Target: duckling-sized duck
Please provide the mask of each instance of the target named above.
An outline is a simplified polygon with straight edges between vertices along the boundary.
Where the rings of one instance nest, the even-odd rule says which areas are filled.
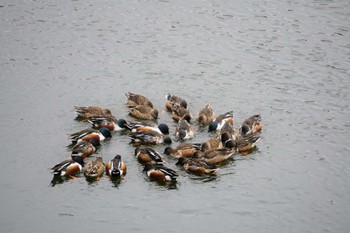
[[[205,159],[197,158],[193,158],[181,157],[175,165],[182,166],[186,172],[198,175],[216,175],[217,168],[214,167],[216,166],[211,166],[207,164],[204,160]]]
[[[177,172],[167,167],[160,165],[155,165],[151,163],[146,163],[143,171],[146,172],[147,176],[152,180],[155,180],[160,182],[175,181],[178,175]]]
[[[173,95],[172,95],[169,93],[165,95],[166,101],[166,105],[165,105],[167,110],[172,111],[173,111],[173,106],[176,104],[180,105],[182,107],[187,110],[188,110],[188,106],[186,101],[180,97]]]
[[[126,164],[123,162],[120,155],[116,155],[112,160],[108,161],[108,162],[106,165],[106,174],[112,177],[120,177],[125,175],[127,170]]]
[[[127,105],[130,109],[131,108],[142,105],[143,106],[147,106],[151,108],[153,108],[153,104],[152,103],[149,99],[142,95],[129,92],[125,94],[125,95],[127,99]]]
[[[255,115],[248,118],[243,122],[239,130],[240,134],[243,136],[249,135],[250,134],[254,134],[260,132],[262,128],[261,117],[261,115],[259,114],[257,115]]]
[[[178,122],[186,115],[188,115],[189,120],[191,120],[192,116],[193,115],[189,112],[188,108],[185,108],[181,105],[176,103],[176,104],[173,105],[172,110],[172,119],[177,122]]]
[[[194,137],[194,130],[193,126],[189,123],[190,119],[190,117],[187,113],[179,122],[177,127],[176,128],[175,132],[175,136],[177,140],[185,140],[190,139]]]
[[[87,121],[92,124],[93,128],[98,129],[103,128],[103,127],[107,128],[111,131],[120,131],[126,129],[128,124],[126,120],[122,119],[117,119],[113,116],[95,116],[94,117],[90,117]]]
[[[98,157],[94,160],[92,160],[85,164],[84,169],[83,167],[85,177],[88,179],[95,179],[99,180],[103,173],[105,169],[105,165],[103,162],[103,161],[102,157]]]
[[[85,121],[86,120],[90,117],[97,116],[112,116],[112,114],[110,110],[108,109],[95,106],[89,106],[79,107],[75,106],[75,111],[77,114],[77,120]]]
[[[81,141],[82,140],[86,141],[90,141],[93,138],[95,138],[101,141],[105,140],[105,138],[111,138],[112,136],[110,130],[107,128],[103,127],[98,130],[92,129],[88,129],[77,132],[69,135],[70,138],[72,142],[72,144],[75,144]]]
[[[222,114],[215,118],[210,124],[208,128],[208,132],[211,132],[221,130],[221,129],[224,125],[226,121],[227,122],[232,125],[233,125],[234,122],[233,117],[233,111],[231,111],[224,114]]]
[[[54,176],[66,176],[71,178],[75,178],[74,176],[80,172],[82,171],[84,165],[84,161],[82,157],[78,156],[71,156],[71,158],[63,161],[51,168],[53,171]]]
[[[139,131],[135,132],[131,132],[130,136],[131,138],[131,142],[134,146],[145,145],[153,145],[165,143],[166,144],[171,144],[172,142],[171,138],[170,137],[158,132],[154,131]]]
[[[132,107],[130,109],[129,115],[137,119],[148,120],[157,120],[158,118],[159,113],[157,109],[152,108],[148,106],[140,105]]]
[[[129,122],[127,125],[127,128],[132,132],[149,131],[153,131],[166,135],[170,134],[169,133],[169,128],[167,124],[163,123],[161,123],[157,126],[151,126],[147,125],[137,122],[138,123],[133,123]]]
[[[95,152],[97,147],[100,145],[100,140],[96,138],[93,138],[89,141],[85,141],[83,140],[76,144],[72,149],[72,156],[79,156],[83,158],[85,158],[89,156]]]
[[[206,104],[198,113],[197,116],[197,120],[199,125],[204,126],[208,125],[215,120],[215,115],[213,110],[210,104]]]
[[[164,151],[164,154],[169,155],[175,158],[186,157],[192,157],[197,150],[200,150],[201,146],[201,144],[199,143],[192,143],[194,144],[187,143],[183,143],[179,145],[176,148],[166,147]]]
[[[135,152],[135,156],[140,163],[151,163],[161,165],[159,164],[164,164],[165,162],[163,158],[160,153],[149,147],[136,147]]]

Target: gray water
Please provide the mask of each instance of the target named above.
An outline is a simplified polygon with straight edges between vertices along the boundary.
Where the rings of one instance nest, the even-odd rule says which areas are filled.
[[[204,1],[82,1],[76,0],[38,1],[0,1],[0,35],[1,129],[0,228],[1,232],[93,232],[225,232],[348,232],[350,211],[349,156],[350,104],[350,42],[349,29],[350,9],[348,1]],[[129,119],[124,95],[128,90],[148,96],[159,110],[164,108],[166,93],[176,94],[187,100],[193,115],[206,103],[211,103],[217,115],[233,109],[236,126],[249,116],[259,113],[263,116],[263,133],[257,151],[247,156],[236,155],[235,161],[222,168],[216,178],[201,178],[187,174],[175,166],[175,161],[166,157],[169,166],[180,173],[176,186],[164,186],[149,181],[133,156],[133,149],[126,134],[114,133],[110,141],[104,142],[97,155],[107,160],[119,152],[128,166],[128,174],[119,182],[112,182],[105,176],[98,182],[88,183],[83,176],[53,184],[49,168],[69,156],[67,134],[90,127],[87,123],[74,121],[74,106],[96,105],[109,108],[118,117]],[[205,130],[199,128],[192,142],[201,142],[211,137]],[[159,121],[170,125],[172,135],[176,125],[167,113],[161,113]],[[165,146],[159,145],[154,148],[162,152]]]

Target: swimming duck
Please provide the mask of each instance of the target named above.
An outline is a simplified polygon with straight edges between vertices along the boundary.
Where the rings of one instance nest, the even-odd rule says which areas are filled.
[[[239,130],[240,134],[243,136],[260,132],[262,128],[261,117],[261,116],[259,113],[258,115],[254,115],[246,119],[242,124]]]
[[[79,107],[75,106],[75,111],[77,114],[77,119],[80,120],[86,120],[90,117],[97,116],[112,116],[112,114],[110,110],[108,109],[95,106],[89,106]]]
[[[178,175],[177,172],[167,167],[160,165],[155,165],[151,163],[146,163],[143,171],[145,171],[147,175],[151,180],[155,180],[161,182],[171,181],[175,181]]]
[[[98,130],[92,129],[88,129],[84,130],[74,133],[69,136],[72,141],[72,144],[76,144],[78,142],[82,140],[86,141],[90,141],[93,138],[95,138],[99,140],[99,141],[103,141],[106,138],[111,138],[112,136],[110,130],[107,128],[103,127]]]
[[[201,151],[204,151],[202,152],[213,149],[218,149],[223,148],[223,146],[219,137],[216,136],[216,137],[210,139],[203,143],[202,143],[201,147]]]
[[[155,131],[138,131],[136,132],[131,132],[130,136],[131,138],[131,142],[134,146],[145,145],[154,145],[163,143],[167,144],[171,144],[172,142],[171,138],[170,137]]]
[[[245,155],[249,153],[254,147],[255,149],[256,143],[260,140],[260,136],[257,134],[252,134],[244,137],[240,137],[233,141],[228,144],[230,145],[226,147],[230,147],[234,149],[238,152]],[[223,141],[226,139],[222,139]]]
[[[183,143],[179,145],[176,148],[166,147],[164,151],[164,154],[169,155],[175,158],[186,157],[192,157],[197,150],[200,150],[201,146],[201,144],[197,143],[189,144],[191,143]]]
[[[112,160],[108,161],[108,162],[106,165],[106,174],[112,177],[120,177],[126,174],[127,169],[126,165],[122,160],[120,155],[116,155]]]
[[[67,176],[72,178],[76,178],[73,176],[82,171],[84,165],[84,161],[82,157],[78,156],[71,156],[71,158],[63,161],[51,168],[53,171],[54,176]]]
[[[158,116],[159,113],[157,109],[152,108],[148,106],[140,105],[132,107],[130,109],[129,115],[133,117],[138,119],[149,120],[157,120]]]
[[[147,106],[151,108],[153,108],[153,104],[152,103],[149,99],[142,95],[129,92],[125,94],[125,95],[127,99],[127,106],[130,107],[134,107],[142,105],[143,106]]]
[[[96,138],[93,138],[89,141],[85,141],[83,140],[76,144],[72,149],[72,156],[80,156],[84,158],[88,157],[89,156],[96,151],[96,149],[100,144],[100,140]]]
[[[166,135],[170,134],[169,133],[169,128],[167,124],[163,123],[161,123],[157,126],[151,126],[140,123],[132,123],[130,122],[126,125],[129,130],[131,130],[131,132],[148,131],[153,131]]]
[[[207,164],[204,160],[205,159],[197,158],[193,158],[181,157],[175,165],[182,166],[186,172],[191,173],[198,175],[216,175],[217,168],[214,167]]]
[[[138,160],[139,162],[144,163],[163,164],[164,164],[164,160],[162,156],[158,152],[153,149],[149,147],[136,147],[134,155]]]
[[[172,108],[172,119],[177,122],[178,122],[186,115],[187,115],[186,118],[190,121],[192,117],[192,114],[189,112],[190,111],[179,104],[174,104]]]
[[[198,112],[197,117],[198,115],[197,120],[199,124],[200,125],[204,126],[208,125],[215,120],[215,116],[214,112],[210,104],[207,104]]]
[[[224,163],[234,155],[236,151],[235,150],[225,149],[211,149],[213,150],[204,151],[206,152],[198,151],[196,152],[193,157],[203,159],[203,161],[209,165],[221,166]]]
[[[227,122],[232,125],[233,125],[234,122],[233,117],[233,111],[231,111],[224,114],[222,114],[215,118],[209,126],[208,129],[209,132],[216,131],[220,130],[226,122]]]
[[[89,179],[95,179],[99,180],[105,169],[105,165],[103,162],[102,157],[98,157],[94,160],[92,160],[85,164],[84,169],[83,167],[85,177]]]
[[[182,107],[187,110],[188,108],[187,102],[183,99],[180,97],[173,95],[172,96],[169,92],[165,97],[167,101],[166,100],[166,105],[165,105],[167,110],[172,111],[173,111],[173,106],[176,104],[180,105]]]
[[[176,126],[175,135],[176,139],[180,140],[184,140],[193,138],[194,136],[194,129],[192,125],[190,125],[189,120],[188,118],[184,117],[179,122],[177,128]],[[188,116],[190,115],[185,115]]]
[[[122,119],[118,119],[118,121],[115,117],[111,116],[93,116],[95,117],[90,117],[88,118],[88,122],[92,124],[93,128],[98,129],[103,128],[103,127],[107,128],[111,131],[120,131],[126,129],[127,129],[127,124],[126,120]]]

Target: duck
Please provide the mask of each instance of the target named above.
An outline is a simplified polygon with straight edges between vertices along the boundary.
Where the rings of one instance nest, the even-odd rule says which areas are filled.
[[[198,113],[197,116],[197,120],[198,124],[202,126],[206,126],[210,124],[210,123],[214,121],[215,117],[214,111],[213,110],[210,104],[206,104]]]
[[[135,152],[134,154],[138,161],[142,163],[151,163],[160,165],[165,163],[165,162],[161,154],[153,149],[149,147],[137,147],[135,148]]]
[[[200,150],[201,146],[201,144],[199,143],[183,143],[174,148],[170,147],[167,147],[165,148],[163,153],[167,155],[169,155],[175,158],[186,157],[192,157],[197,150]]]
[[[167,144],[171,144],[172,142],[171,138],[168,136],[158,132],[154,131],[138,131],[136,132],[131,132],[130,135],[131,139],[131,143],[135,146],[144,145],[148,145]]]
[[[92,127],[96,129],[99,129],[104,127],[109,129],[111,131],[120,131],[126,129],[128,124],[126,120],[124,119],[117,119],[113,116],[95,116],[93,117],[89,117],[87,121],[92,124]]]
[[[201,144],[201,150],[202,152],[213,149],[219,149],[223,148],[223,144],[221,142],[220,138],[217,136],[213,138],[211,138]]]
[[[225,122],[227,122],[232,125],[233,125],[234,122],[233,117],[233,111],[230,111],[220,115],[213,120],[210,124],[208,128],[208,132],[212,132],[222,130],[220,129],[224,126]]]
[[[175,122],[179,122],[185,115],[189,115],[187,116],[186,116],[190,121],[192,117],[192,115],[189,111],[188,108],[185,108],[181,105],[176,103],[176,104],[173,105],[172,110],[172,118]]]
[[[260,140],[260,136],[257,134],[252,134],[247,136],[241,137],[239,137],[235,140],[229,141],[229,144],[227,141],[228,146],[225,146],[229,148],[231,148],[230,147],[236,151],[244,155],[250,154],[249,153],[250,151],[256,147],[256,143]],[[223,142],[225,139],[226,138],[222,138]]]
[[[69,135],[69,137],[71,140],[73,145],[77,143],[82,140],[86,141],[90,141],[93,138],[95,138],[101,141],[105,140],[106,138],[110,138],[112,137],[111,133],[109,129],[105,127],[103,127],[98,130],[94,129],[86,129]]]
[[[245,120],[244,121],[240,127],[239,130],[241,136],[245,136],[250,134],[254,134],[260,132],[262,128],[261,117],[261,116],[262,115],[258,114],[250,117]]]
[[[193,127],[189,122],[190,117],[189,115],[185,115],[179,122],[177,128],[176,126],[175,135],[176,139],[181,140],[185,140],[190,139],[194,137],[194,131],[195,131]]]
[[[86,120],[90,117],[97,116],[112,116],[112,114],[110,110],[106,108],[102,108],[97,106],[83,106],[81,107],[75,106],[75,111],[77,114],[77,120],[85,121]]]
[[[132,107],[130,109],[129,115],[137,119],[146,120],[157,120],[158,118],[159,113],[158,110],[148,106],[143,105],[140,105]]]
[[[160,182],[175,181],[177,181],[176,180],[178,176],[177,172],[172,169],[169,168],[162,165],[155,165],[151,163],[146,163],[143,170],[151,180],[155,180]]]
[[[54,171],[53,172],[54,176],[66,176],[71,178],[75,178],[75,175],[83,171],[84,161],[82,157],[78,156],[71,156],[71,158],[63,161],[57,164],[50,169]]]
[[[209,165],[212,165],[217,167],[223,165],[228,159],[232,158],[232,157],[236,152],[235,150],[227,149],[211,149],[213,150],[204,151],[206,152],[198,151],[196,152],[193,157],[203,159],[203,161]]]
[[[168,111],[173,111],[173,106],[176,104],[180,105],[182,107],[187,110],[188,108],[187,102],[182,98],[174,95],[172,95],[169,93],[165,95],[166,100],[166,104],[165,106]]]
[[[121,156],[122,155],[116,155],[114,158],[107,162],[106,167],[106,174],[111,177],[120,177],[125,175],[127,170],[127,167],[124,161],[122,161]]]
[[[146,97],[142,95],[134,93],[129,92],[125,94],[125,95],[127,99],[127,105],[130,109],[131,108],[138,106],[147,106],[151,108],[153,108],[153,105],[151,101]]]
[[[163,123],[161,123],[157,126],[154,126],[146,125],[138,122],[136,123],[129,122],[126,126],[131,132],[148,131],[153,131],[166,135],[170,134],[169,133],[169,128],[167,124]]]
[[[72,149],[72,156],[79,156],[83,158],[85,158],[89,156],[95,152],[97,147],[100,145],[100,140],[96,138],[93,138],[89,141],[85,141],[83,140],[76,144]]]
[[[182,166],[186,172],[191,173],[197,175],[216,175],[218,169],[214,167],[207,164],[203,159],[199,158],[193,158],[181,157],[175,165]]]
[[[92,160],[85,164],[85,165],[83,169],[85,177],[89,179],[95,179],[99,180],[103,173],[105,169],[105,165],[103,162],[103,161],[102,157],[98,157],[94,160]]]

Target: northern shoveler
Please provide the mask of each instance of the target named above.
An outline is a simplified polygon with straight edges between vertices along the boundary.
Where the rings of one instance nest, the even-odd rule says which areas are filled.
[[[103,173],[105,169],[105,165],[103,162],[103,161],[102,157],[98,157],[94,160],[92,160],[85,164],[85,165],[83,169],[85,177],[89,179],[95,179],[99,180]]]
[[[51,168],[53,170],[53,174],[56,176],[67,176],[72,178],[76,178],[73,176],[82,171],[84,165],[84,161],[82,157],[78,156],[71,156],[71,158],[63,161]]]
[[[163,158],[162,155],[153,149],[149,147],[136,147],[134,155],[138,160],[139,162],[144,163],[162,164],[166,163],[165,162]]]
[[[157,126],[153,126],[147,125],[137,122],[138,123],[133,123],[129,122],[127,125],[127,128],[132,132],[149,131],[153,131],[166,135],[170,134],[169,133],[169,128],[167,124],[163,123],[161,123]]]
[[[89,106],[79,107],[75,106],[75,111],[77,114],[77,119],[80,120],[86,120],[90,117],[97,116],[112,116],[112,114],[110,110],[108,109],[95,106]]]
[[[142,105],[143,106],[147,106],[151,108],[153,108],[153,104],[152,103],[149,99],[142,95],[129,92],[125,94],[125,95],[127,99],[127,106],[130,107],[134,107]]]
[[[176,126],[175,135],[176,139],[180,140],[184,140],[193,138],[194,136],[194,130],[193,126],[189,123],[188,119],[184,118],[180,120],[177,127]]]
[[[234,122],[233,117],[233,111],[231,111],[224,114],[222,114],[215,118],[209,126],[208,129],[209,132],[221,130],[221,129],[224,125],[226,121],[227,122],[232,125],[233,125]]]
[[[137,119],[150,120],[156,120],[158,119],[158,115],[159,113],[157,109],[152,108],[148,106],[141,105],[137,105],[139,106],[131,107],[130,110],[129,115]]]
[[[192,157],[197,150],[200,150],[201,146],[201,144],[199,143],[192,143],[194,144],[187,143],[183,143],[179,145],[176,148],[166,147],[164,151],[164,154],[169,155],[175,158],[186,157]]]
[[[255,115],[248,118],[243,122],[239,130],[241,135],[244,136],[251,134],[257,133],[261,131],[262,127],[261,119],[261,115],[259,114],[257,115]]]
[[[131,139],[131,143],[135,146],[144,145],[153,145],[165,143],[166,144],[171,144],[172,142],[171,138],[170,137],[160,133],[153,131],[140,131],[136,132],[132,132],[130,135]]]
[[[204,152],[200,151],[198,151],[194,154],[194,158],[201,158],[209,165],[221,166],[223,164],[234,155],[236,151],[235,150],[225,149],[213,149]]]
[[[160,165],[155,165],[151,163],[146,163],[148,164],[145,164],[144,170],[149,178],[152,180],[155,180],[161,182],[171,181],[175,181],[178,175],[177,172],[167,167]]]
[[[255,149],[256,143],[260,140],[260,136],[257,134],[252,134],[244,137],[240,137],[235,140],[233,140],[232,145],[230,142],[230,146],[238,152],[245,155],[249,153],[254,147]]]
[[[122,160],[120,155],[116,155],[112,160],[108,161],[108,162],[106,165],[106,174],[112,177],[120,177],[126,174],[127,169],[126,165]]]
[[[199,124],[200,125],[204,126],[208,125],[215,120],[215,116],[214,112],[210,104],[206,104],[198,113],[197,116],[197,120]]]
[[[99,140],[99,141],[103,141],[106,138],[111,138],[112,136],[110,130],[107,128],[103,127],[98,130],[92,129],[88,129],[84,130],[74,133],[69,136],[72,142],[72,144],[76,144],[78,142],[82,140],[86,141],[90,141],[93,138],[95,138]]]
[[[202,152],[213,149],[218,149],[223,148],[223,146],[221,142],[219,137],[215,137],[213,138],[212,138],[203,143],[202,143],[201,147],[201,151],[204,151]]]
[[[204,160],[205,159],[197,158],[193,158],[181,157],[176,164],[176,165],[181,166],[183,167],[185,171],[198,175],[216,175],[217,168],[214,167],[207,164]]]
[[[126,129],[127,129],[127,124],[126,120],[122,119],[116,119],[115,117],[101,116],[94,116],[96,117],[92,117],[88,118],[88,122],[92,124],[93,128],[98,129],[103,128],[103,127],[107,128],[111,131],[120,131]]]
[[[93,138],[89,141],[85,141],[83,140],[76,144],[72,149],[72,156],[80,156],[84,158],[88,157],[89,156],[96,151],[96,149],[100,144],[100,143],[99,139],[95,138]]]
[[[166,105],[165,105],[167,110],[172,111],[173,111],[173,106],[176,104],[180,105],[182,107],[187,110],[188,108],[187,102],[183,99],[180,97],[173,95],[172,96],[169,92],[165,97],[166,99]]]
[[[190,121],[192,117],[192,114],[189,112],[190,111],[179,104],[174,104],[172,108],[172,119],[177,122],[179,122],[185,115],[189,115],[185,117]]]

